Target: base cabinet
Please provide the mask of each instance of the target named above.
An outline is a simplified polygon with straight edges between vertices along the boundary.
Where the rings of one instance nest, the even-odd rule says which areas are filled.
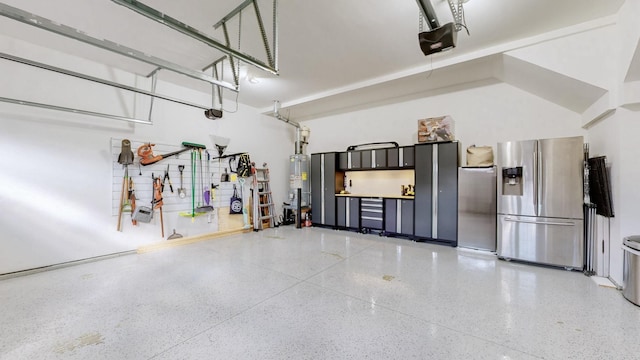
[[[352,197],[336,196],[337,212],[337,226],[340,228],[357,230],[360,229],[360,199],[356,197]]]
[[[384,211],[385,217],[385,232],[392,235],[394,234],[412,236],[414,232],[413,228],[414,226],[414,200],[406,199],[385,199],[385,207]]]
[[[384,213],[383,198],[362,198],[360,204],[360,225],[362,229],[366,232],[369,230],[384,230]]]

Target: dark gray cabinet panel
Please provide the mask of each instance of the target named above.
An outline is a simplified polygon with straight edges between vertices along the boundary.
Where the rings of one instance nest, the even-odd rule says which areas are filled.
[[[341,170],[347,170],[349,169],[348,162],[348,153],[346,152],[343,152],[339,153],[339,161],[338,168]]]
[[[345,197],[336,197],[336,217],[337,215],[336,222],[337,226],[342,227],[346,227],[346,218],[347,210],[346,212],[347,202],[347,198]]]
[[[403,200],[398,200],[401,204],[401,233],[405,235],[414,235],[414,200],[402,199]]]
[[[457,245],[457,192],[458,142],[450,142],[449,143],[421,144],[415,146],[415,179],[414,226],[415,236],[449,242],[453,245]],[[437,155],[434,159],[434,151],[437,151]],[[438,175],[434,180],[434,174]]]
[[[321,179],[322,175],[321,168],[321,154],[311,154],[311,190],[312,212],[312,224],[322,224],[322,192]]]
[[[371,153],[372,155],[372,150],[362,150],[361,152],[360,150],[361,156],[361,169],[371,169],[372,167],[372,158]]]
[[[415,220],[414,229],[414,235],[427,238],[432,238],[432,219],[433,215],[432,211],[433,171],[433,144],[421,144],[415,146],[415,186],[414,209]]]
[[[359,229],[361,224],[359,222],[360,218],[359,214],[360,214],[360,198],[354,198],[350,197],[347,204],[349,208],[348,218],[349,220],[348,225],[350,228],[354,228]]]
[[[385,231],[391,233],[397,233],[397,199],[385,199],[384,204],[384,214],[385,222],[384,223]]]
[[[351,151],[349,153],[351,157],[351,169],[359,169],[362,167],[361,160],[361,151]]]
[[[403,159],[402,163],[402,167],[414,167],[415,162],[414,161],[415,156],[414,155],[414,146],[411,146],[407,147],[403,147],[402,149]]]
[[[387,166],[387,150],[385,149],[376,149],[375,151],[374,149],[375,157],[375,168],[386,168]]]
[[[324,224],[334,226],[336,225],[336,211],[335,196],[337,188],[336,171],[337,153],[324,153],[324,191],[323,195],[324,199],[324,217],[325,219]]]
[[[336,196],[336,213],[337,217],[336,220],[337,227],[359,229],[360,225],[360,199],[355,197]]]
[[[387,148],[386,151],[387,163],[387,167],[392,168],[400,167],[399,166],[399,154],[400,148]]]
[[[438,211],[437,224],[437,239],[457,242],[457,232],[458,178],[458,143],[452,142],[450,143],[443,143],[438,145],[438,192],[437,207]]]
[[[414,231],[414,200],[406,199],[385,199],[384,217],[385,221],[384,226],[386,232],[405,235],[413,235]]]
[[[336,226],[336,205],[335,196],[339,181],[342,176],[338,176],[336,171],[337,161],[337,153],[324,153],[320,154],[311,154],[311,176],[312,224]]]

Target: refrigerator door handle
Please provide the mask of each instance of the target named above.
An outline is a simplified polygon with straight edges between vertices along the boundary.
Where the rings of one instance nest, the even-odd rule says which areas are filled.
[[[539,173],[538,144],[539,143],[535,142],[533,153],[533,192],[534,190],[533,199],[534,211],[536,216],[539,216],[539,211],[538,207],[539,201],[538,187],[539,183]]]
[[[542,201],[544,194],[543,195],[544,187],[544,182],[543,180],[545,175],[543,170],[544,168],[544,161],[540,147],[538,142],[536,147],[537,155],[537,175],[538,177],[536,186],[537,202],[536,213],[539,217],[542,212],[541,205],[542,207]]]
[[[523,220],[515,219],[508,217],[507,217],[503,220],[510,222],[524,223],[528,223],[542,225],[550,225],[569,226],[575,226],[575,222],[544,222],[529,220]]]

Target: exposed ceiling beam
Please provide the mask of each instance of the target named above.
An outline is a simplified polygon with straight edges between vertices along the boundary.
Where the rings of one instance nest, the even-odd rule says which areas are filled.
[[[189,106],[205,110],[211,109],[210,107],[201,105],[175,98],[159,94],[134,87],[87,75],[38,62],[0,52],[0,58],[8,60],[30,66],[50,71],[70,76],[93,82],[145,95]],[[154,84],[155,82],[155,74],[154,77]]]
[[[132,118],[109,114],[94,112],[85,110],[77,109],[70,108],[47,104],[34,102],[23,100],[19,100],[10,98],[0,97],[0,102],[8,103],[27,106],[72,113],[92,116],[97,117],[107,118],[117,120],[130,122],[143,124],[148,125],[152,125],[151,121]]]
[[[231,19],[249,5],[255,1],[253,0],[245,0],[245,1],[233,10],[230,12],[219,21],[215,24],[213,25],[214,29],[218,29],[223,23],[225,23]]]

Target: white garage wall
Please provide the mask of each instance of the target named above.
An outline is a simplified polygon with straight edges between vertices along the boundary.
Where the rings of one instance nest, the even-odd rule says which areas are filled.
[[[422,118],[451,115],[455,122],[455,136],[461,143],[463,149],[472,144],[496,146],[498,142],[513,140],[586,135],[581,128],[579,115],[566,109],[504,83],[489,81],[453,88],[448,92],[413,100],[304,122],[311,130],[309,152],[343,151],[350,145],[370,142],[395,141],[402,145],[417,143],[417,120]]]
[[[590,151],[592,156],[606,156],[611,171],[613,206],[615,217],[610,219],[611,224],[610,231],[610,259],[611,263],[610,276],[618,284],[623,285],[623,250],[621,249],[623,238],[627,236],[640,234],[640,192],[638,186],[640,182],[640,168],[637,164],[640,156],[640,151],[637,147],[637,135],[640,131],[640,123],[637,111],[631,111],[624,108],[619,108],[614,115],[596,124],[589,129],[590,138],[592,139]]]
[[[117,217],[111,214],[112,175],[113,157],[110,152],[111,137],[179,145],[184,141],[202,144],[213,150],[212,134],[232,139],[226,153],[247,151],[258,165],[268,161],[276,204],[285,201],[288,189],[288,155],[293,152],[294,128],[279,121],[262,116],[253,108],[241,106],[236,113],[226,112],[221,120],[207,120],[201,110],[157,99],[154,104],[152,126],[84,116],[4,103],[0,103],[0,190],[0,232],[0,274],[18,271],[130,250],[142,245],[162,240],[157,212],[152,223],[132,227],[128,215],[123,216],[123,232],[116,232]],[[24,95],[32,100],[91,110],[145,118],[148,111],[148,100],[130,93],[101,88],[61,76],[42,75],[40,71],[27,68],[18,71],[4,63],[0,65],[3,79],[2,96],[19,98]],[[109,79],[132,83],[138,80],[134,76],[82,60],[26,44],[11,42],[12,50],[42,61],[51,56],[59,66],[74,70],[76,65],[90,72],[100,73]],[[212,232],[218,230],[214,223],[208,224],[204,215],[194,221],[164,211],[165,237],[179,224],[178,231],[186,236]],[[201,104],[211,103],[210,95],[159,82],[157,92]],[[134,178],[138,173],[136,166],[131,166],[130,173],[136,182],[146,180]],[[234,110],[236,105],[225,101],[225,109]]]

